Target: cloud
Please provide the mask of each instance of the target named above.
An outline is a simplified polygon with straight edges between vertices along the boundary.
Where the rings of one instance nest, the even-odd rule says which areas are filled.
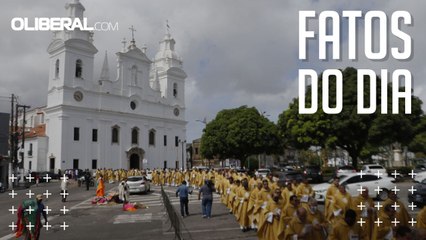
[[[163,38],[165,30],[165,20],[169,21],[172,35],[176,41],[176,49],[184,61],[184,69],[188,76],[186,84],[186,99],[187,139],[191,140],[201,136],[203,125],[195,120],[206,117],[210,121],[220,109],[244,105],[255,106],[261,111],[266,111],[274,121],[297,93],[297,73],[299,68],[313,68],[320,72],[328,68],[342,68],[349,66],[371,68],[377,71],[382,68],[396,69],[407,68],[412,72],[415,83],[414,93],[425,101],[424,64],[426,49],[422,45],[426,38],[422,25],[426,20],[426,16],[422,11],[426,8],[426,4],[423,0],[403,1],[394,0],[388,1],[315,1],[308,0],[290,1],[273,0],[267,1],[242,0],[228,1],[200,0],[116,1],[88,0],[80,2],[86,7],[85,15],[92,23],[97,21],[118,22],[119,31],[95,32],[94,43],[99,51],[95,58],[94,77],[99,77],[105,50],[108,51],[111,76],[115,74],[115,55],[122,47],[121,42],[124,36],[128,41],[131,37],[128,29],[132,24],[136,29],[135,38],[138,46],[148,45],[148,55],[152,58],[158,50],[158,42]],[[360,55],[359,61],[319,61],[314,58],[318,47],[314,40],[308,45],[313,57],[307,62],[298,61],[298,10],[315,10],[319,12],[325,10],[361,10],[366,11],[371,9],[384,11],[389,14],[396,10],[408,10],[414,18],[414,25],[406,29],[414,39],[414,55],[411,61],[403,62],[390,59],[380,62],[373,62]],[[14,17],[56,17],[69,15],[64,8],[66,1],[49,0],[43,1],[31,1],[18,0],[4,2],[0,11],[0,64],[1,78],[0,96],[8,96],[12,93],[17,94],[22,102],[34,106],[43,106],[46,102],[49,57],[46,49],[51,40],[52,33],[46,32],[13,32],[10,27],[10,20]],[[0,112],[8,112],[10,104],[0,98]],[[363,45],[363,27],[360,25],[358,44],[361,52]],[[310,29],[317,31],[318,23],[315,19],[310,22]],[[347,48],[347,37],[343,36],[342,48]],[[390,44],[398,44],[398,39],[392,38]]]

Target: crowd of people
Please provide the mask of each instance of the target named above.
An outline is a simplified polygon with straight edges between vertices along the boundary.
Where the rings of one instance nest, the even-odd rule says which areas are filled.
[[[340,185],[337,176],[327,191],[323,212],[318,209],[318,204],[314,197],[314,191],[306,179],[293,180],[284,184],[279,184],[278,178],[270,175],[264,178],[240,173],[230,170],[210,171],[192,170],[186,171],[168,170],[153,170],[152,175],[153,184],[162,185],[177,186],[183,183],[200,190],[207,180],[214,184],[214,188],[223,203],[235,217],[243,232],[254,230],[260,239],[284,239],[288,240],[297,239],[331,239],[345,240],[350,239],[372,239],[376,240],[387,239],[426,239],[426,206],[419,212],[416,219],[416,224],[411,224],[407,209],[394,192],[389,192],[388,200],[381,202],[381,206],[377,207],[369,196],[368,188],[364,187],[359,196],[352,196],[347,192],[344,185]],[[202,217],[205,217],[204,208]]]

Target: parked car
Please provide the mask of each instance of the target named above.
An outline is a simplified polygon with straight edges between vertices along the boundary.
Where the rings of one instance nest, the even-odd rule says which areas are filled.
[[[414,172],[419,173],[417,172],[422,172],[426,171],[426,164],[417,164],[414,169]]]
[[[383,166],[376,164],[367,164],[366,166],[365,164],[361,170],[365,173],[368,173],[377,174],[377,172],[381,172],[379,173],[384,175],[381,176],[388,176],[387,170]]]
[[[415,174],[414,178],[414,182],[422,182],[425,178],[426,180],[426,171],[424,172],[419,172]]]
[[[145,176],[131,176],[127,178],[127,183],[129,186],[129,192],[132,193],[148,193],[150,190],[150,184],[148,180]]]
[[[412,192],[408,192],[408,202],[414,202],[415,205],[417,205],[417,207],[422,208],[425,204],[426,206],[426,179],[424,179],[419,183],[414,186],[414,187],[417,191]]]
[[[40,184],[41,182],[45,182],[47,181],[47,177],[49,177],[49,183],[52,180],[56,180],[60,179],[61,175],[60,177],[58,174],[51,172],[43,171],[45,172],[32,172],[31,175],[34,179],[33,178],[32,182],[35,182],[36,177],[38,177]]]
[[[336,176],[341,177],[343,175],[345,175],[349,173],[355,173],[356,171],[356,170],[353,166],[349,165],[344,165],[346,166],[341,166],[336,169]]]
[[[310,181],[320,183],[323,181],[323,178],[320,166],[306,166],[303,171],[303,177],[307,178],[309,182]]]
[[[395,186],[394,182],[394,178],[389,177],[385,176],[377,177],[378,176],[370,173],[363,174],[362,179],[359,174],[355,173],[351,173],[346,175],[342,175],[340,178],[339,184],[346,184],[346,190],[354,197],[359,195],[359,191],[356,191],[362,186],[369,188],[369,196],[373,198],[378,198],[379,200],[383,200],[387,199],[388,191]],[[324,202],[326,193],[333,181],[333,178],[327,183],[325,183],[313,186],[313,189],[315,193],[315,197],[318,202]],[[378,196],[376,191],[373,190],[380,186],[382,190]]]
[[[303,179],[303,175],[301,172],[297,171],[286,171],[288,172],[284,172],[276,173],[276,176],[277,174],[279,179],[278,181],[278,185],[281,186],[285,186],[289,181],[294,180],[299,180]]]
[[[255,173],[256,176],[258,177],[262,176],[264,179],[269,173],[270,175],[271,171],[270,169],[258,169]]]
[[[1,181],[0,183],[0,193],[1,193],[5,192],[6,188],[5,187],[2,183]]]

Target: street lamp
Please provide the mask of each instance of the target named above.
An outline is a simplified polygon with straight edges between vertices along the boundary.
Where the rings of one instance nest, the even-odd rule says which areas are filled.
[[[184,164],[184,145],[186,144],[186,140],[183,140],[179,139],[179,143],[183,144],[182,145],[182,161],[181,159],[182,163],[182,170],[183,170],[185,169]]]

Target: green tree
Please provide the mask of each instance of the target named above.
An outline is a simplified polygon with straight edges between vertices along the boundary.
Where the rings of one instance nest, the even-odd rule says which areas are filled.
[[[254,154],[266,153],[267,154],[277,153],[281,148],[280,140],[278,134],[278,130],[275,124],[259,113],[257,109],[253,107],[242,106],[238,108],[222,110],[216,116],[216,118],[207,124],[202,137],[200,151],[203,157],[208,158],[212,158],[217,157],[221,159],[230,158],[239,159],[243,167],[247,157]]]

